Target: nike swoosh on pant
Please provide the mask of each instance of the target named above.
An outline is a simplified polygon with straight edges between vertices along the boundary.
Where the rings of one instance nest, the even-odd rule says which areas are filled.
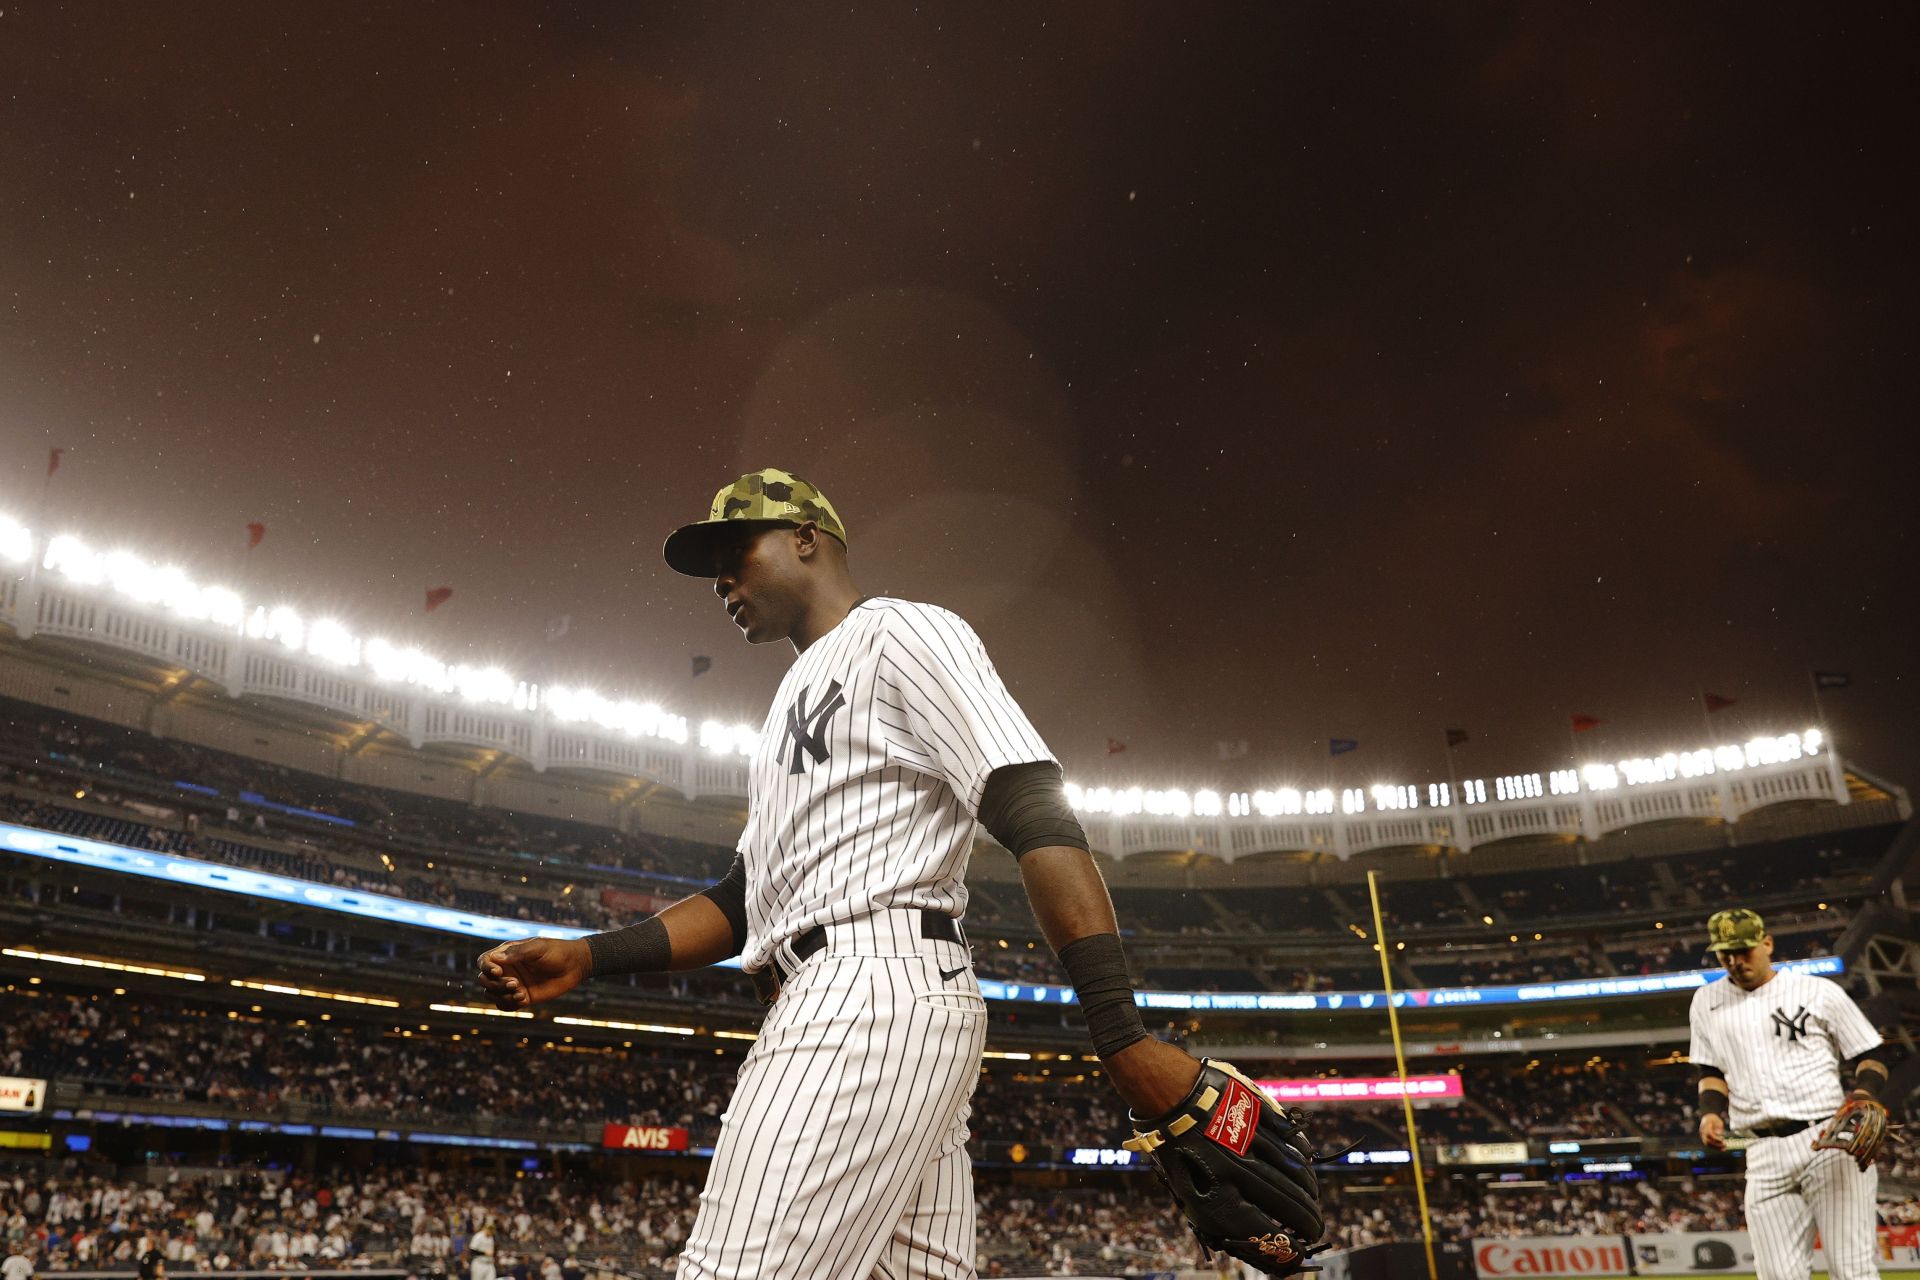
[[[948,971],[946,970],[940,970],[940,975],[943,981],[949,981],[967,971],[965,966]]]

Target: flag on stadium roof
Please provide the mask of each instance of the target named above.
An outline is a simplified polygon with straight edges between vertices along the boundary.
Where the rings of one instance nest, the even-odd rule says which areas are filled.
[[[1216,740],[1216,755],[1219,760],[1225,761],[1243,758],[1250,753],[1250,743],[1244,739],[1237,740]]]
[[[60,467],[65,448],[61,447],[50,448],[46,476],[51,478]]]
[[[570,615],[564,614],[548,618],[544,628],[545,638],[549,641],[556,641],[566,636],[570,632],[572,619]]]
[[[1451,748],[1464,744],[1470,740],[1468,732],[1463,729],[1455,728],[1447,728],[1445,732],[1446,747]]]
[[[440,586],[427,589],[425,593],[425,612],[431,612],[447,602],[454,595],[452,587]]]
[[[1125,743],[1110,737],[1107,741],[1107,754],[1111,756],[1125,751],[1127,747]]]
[[[1703,691],[1702,697],[1705,710],[1710,713],[1736,705],[1737,699],[1723,696]]]
[[[1849,687],[1851,681],[1850,673],[1817,670],[1813,672],[1816,689],[1833,689]]]
[[[697,679],[712,668],[712,657],[705,655],[693,655],[691,659],[691,677]]]
[[[247,548],[251,550],[261,544],[266,532],[266,527],[263,522],[255,521],[246,524],[247,536]]]
[[[1357,750],[1360,744],[1357,740],[1346,738],[1330,738],[1329,743],[1329,756],[1337,756]]]
[[[1572,732],[1577,733],[1584,732],[1603,725],[1605,721],[1600,718],[1580,713],[1574,713],[1570,716]]]

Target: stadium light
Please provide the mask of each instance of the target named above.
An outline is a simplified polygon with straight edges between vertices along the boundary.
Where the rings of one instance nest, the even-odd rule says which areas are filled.
[[[14,564],[24,564],[32,559],[33,547],[31,531],[10,517],[0,513],[0,558]]]
[[[100,554],[76,535],[60,534],[47,541],[41,566],[77,586],[108,590],[134,603],[282,647],[333,667],[362,670],[376,682],[407,685],[470,703],[534,712],[544,704],[556,721],[589,724],[630,737],[686,744],[693,737],[688,720],[653,703],[566,687],[541,688],[496,665],[449,664],[431,654],[378,637],[362,640],[341,620],[308,620],[294,605],[250,606],[228,587],[196,584],[178,565],[155,566],[129,549]],[[1527,801],[1703,778],[1719,773],[1787,764],[1831,750],[1820,729],[1804,731],[1535,773],[1427,784],[1424,804],[1431,808]],[[1227,792],[1132,785],[1084,787],[1068,782],[1068,796],[1075,810],[1119,818],[1143,815],[1167,818],[1277,818],[1412,811],[1423,807],[1420,787],[1387,781],[1360,788],[1302,790],[1290,787]],[[751,757],[760,737],[755,727],[706,719],[698,725],[700,749],[719,758]],[[32,531],[11,517],[0,514],[0,562],[31,562],[35,547]]]
[[[194,972],[83,957],[61,953],[45,952],[32,948],[0,947],[0,955],[76,967],[115,971],[194,982],[206,982],[206,975]]]
[[[760,733],[750,726],[738,724],[728,725],[712,719],[701,723],[699,738],[700,746],[711,754],[719,756],[735,755],[750,758],[758,746]]]
[[[362,643],[335,620],[323,619],[312,624],[307,633],[306,652],[322,661],[341,666],[358,666],[361,659]]]
[[[401,1002],[392,999],[326,991],[254,980],[230,979],[229,984],[234,987],[277,994],[388,1008],[397,1008]]]
[[[106,572],[103,558],[89,548],[79,539],[71,535],[59,535],[49,541],[42,563],[42,568],[63,575],[82,585],[97,586],[106,580]]]
[[[428,1007],[431,1011],[464,1015],[532,1019],[535,1015],[531,1012],[519,1010],[502,1010],[491,1006],[461,1005],[438,1003],[430,1003]]]
[[[556,1016],[552,1021],[565,1025],[625,1030],[674,1035],[691,1036],[696,1034],[696,1028],[611,1020],[589,1019],[570,1016]]]

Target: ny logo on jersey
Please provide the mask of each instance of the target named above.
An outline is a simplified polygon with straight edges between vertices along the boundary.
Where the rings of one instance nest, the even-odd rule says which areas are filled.
[[[1773,1011],[1772,1016],[1776,1038],[1785,1033],[1790,1043],[1799,1039],[1807,1034],[1807,1025],[1808,1011],[1803,1004],[1794,1016],[1789,1018],[1782,1009],[1777,1008]]]
[[[806,705],[809,690],[803,688],[789,713],[787,728],[790,740],[782,749],[791,751],[788,771],[790,775],[801,774],[804,770],[802,751],[811,756],[815,764],[823,763],[830,755],[826,740],[833,716],[845,703],[841,683],[835,679],[824,693],[820,703],[809,711]]]

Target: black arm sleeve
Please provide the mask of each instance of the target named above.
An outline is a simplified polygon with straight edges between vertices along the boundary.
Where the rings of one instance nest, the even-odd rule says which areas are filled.
[[[1087,839],[1065,796],[1060,767],[1049,760],[1003,766],[992,771],[985,785],[979,809],[979,820],[991,835],[1018,858],[1038,847],[1061,846],[1089,849]]]
[[[1891,1069],[1890,1057],[1892,1053],[1892,1045],[1884,1044],[1845,1060],[1843,1064],[1843,1080],[1850,1080],[1852,1089],[1862,1092],[1872,1098],[1878,1098],[1880,1089],[1886,1082]],[[1880,1069],[1875,1071],[1861,1072],[1861,1065],[1871,1059]]]
[[[746,891],[743,855],[737,854],[724,878],[703,892],[725,915],[732,929],[734,955],[744,950],[748,929],[745,905]]]

